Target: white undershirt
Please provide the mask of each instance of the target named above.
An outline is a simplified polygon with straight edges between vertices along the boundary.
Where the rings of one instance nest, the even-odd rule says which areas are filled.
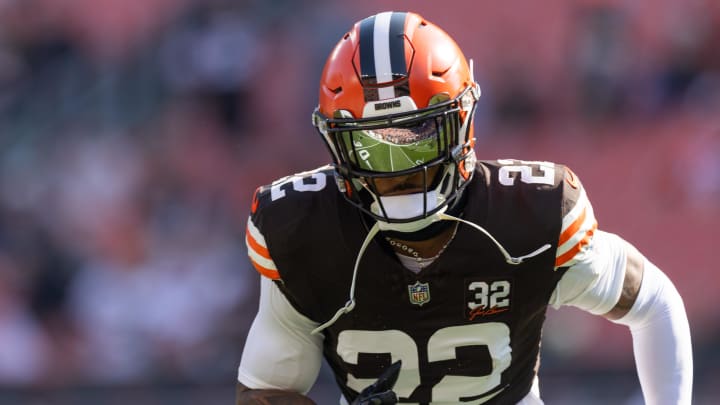
[[[413,272],[417,274],[423,269],[427,267],[435,261],[438,257],[426,258],[417,258],[404,255],[396,252],[396,255],[403,266],[407,268]]]

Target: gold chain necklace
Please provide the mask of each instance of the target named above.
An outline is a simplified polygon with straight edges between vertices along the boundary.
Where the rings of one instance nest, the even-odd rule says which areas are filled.
[[[455,225],[453,232],[446,242],[438,252],[438,253],[433,256],[429,258],[421,257],[418,251],[404,243],[393,239],[385,235],[385,239],[391,246],[400,250],[399,254],[410,257],[414,258],[417,262],[426,261],[431,261],[437,259],[446,249],[452,241],[456,235],[458,227],[459,226]]]
[[[418,251],[401,242],[397,241],[386,236],[385,239],[392,247],[395,247],[402,251],[406,256],[410,256],[418,260],[418,261],[423,259],[420,256]]]

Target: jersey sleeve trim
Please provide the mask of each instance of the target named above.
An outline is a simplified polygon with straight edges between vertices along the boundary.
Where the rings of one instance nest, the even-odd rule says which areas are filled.
[[[598,225],[591,205],[583,188],[575,205],[562,220],[562,227],[557,248],[555,267],[569,266],[576,257],[589,243]]]
[[[261,232],[254,224],[251,218],[248,218],[246,230],[246,243],[249,257],[251,262],[257,271],[262,275],[271,279],[276,280],[280,278],[279,272],[274,262],[270,256],[265,239]]]
[[[597,315],[605,314],[615,306],[621,295],[624,281],[627,258],[627,243],[616,235],[597,230],[589,244],[588,253],[584,255],[572,265],[562,277],[556,286],[549,303],[556,308],[566,305],[574,306]]]

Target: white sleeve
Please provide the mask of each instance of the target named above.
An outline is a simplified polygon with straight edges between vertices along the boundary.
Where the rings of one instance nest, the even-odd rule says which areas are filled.
[[[628,314],[614,322],[629,326],[632,334],[636,366],[646,403],[651,405],[690,404],[692,391],[693,362],[689,326],[681,297],[670,280],[655,266],[645,259],[642,283],[636,300]],[[551,297],[550,304],[557,308],[562,305],[571,305],[599,315],[609,312],[618,301],[624,284],[627,256],[624,241],[616,235],[598,231],[591,240],[585,253],[562,277]]]
[[[692,397],[693,363],[690,330],[682,299],[672,282],[665,274],[649,261],[645,260],[643,277],[638,297],[628,313],[614,322],[629,326],[633,337],[633,348],[638,375],[646,404],[653,405],[683,405],[691,403]]]
[[[577,260],[566,272],[558,283],[550,299],[550,304],[556,308],[565,305],[574,306],[594,314],[599,315],[609,312],[619,300],[624,282],[626,266],[626,243],[623,239],[616,235],[598,230],[594,234],[582,255],[577,255]]]
[[[260,389],[281,389],[297,391],[304,394],[308,392],[317,378],[321,366],[323,334],[311,335],[311,331],[319,325],[298,312],[288,301],[273,281],[265,277],[261,277],[261,290],[259,310],[253,322],[246,341],[238,371],[238,381],[249,388]]]

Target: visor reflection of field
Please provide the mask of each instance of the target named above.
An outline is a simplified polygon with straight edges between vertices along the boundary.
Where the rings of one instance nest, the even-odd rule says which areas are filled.
[[[350,147],[350,141],[346,138],[346,146],[350,151],[349,155],[355,164],[362,169],[379,172],[388,172],[409,169],[428,162],[438,157],[440,153],[436,136],[408,144],[400,145],[378,139],[368,134],[355,131],[354,136],[354,147]]]

